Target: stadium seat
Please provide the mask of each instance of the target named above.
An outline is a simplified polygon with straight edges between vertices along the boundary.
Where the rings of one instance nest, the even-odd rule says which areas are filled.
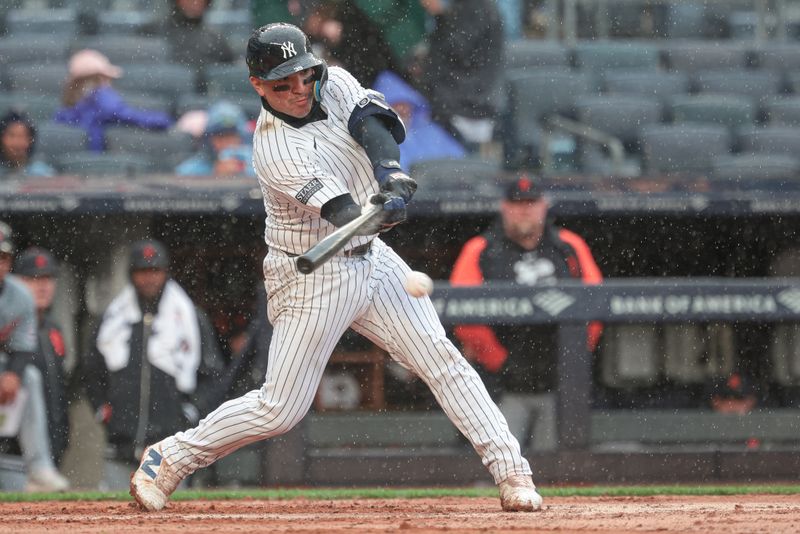
[[[234,94],[239,95],[243,94],[252,95],[254,92],[248,78],[248,71],[247,66],[242,62],[230,65],[214,65],[208,66],[205,70],[205,76],[209,95],[216,97],[222,97]]]
[[[543,40],[526,39],[513,41],[506,44],[505,51],[505,63],[506,69],[538,69],[544,67],[569,67],[569,61],[568,49],[560,43]]]
[[[125,178],[133,177],[153,172],[153,163],[146,157],[140,154],[108,153],[101,153],[84,151],[65,154],[55,159],[56,168],[64,174],[68,174],[87,177],[92,176],[117,176]]]
[[[714,41],[666,41],[662,49],[662,53],[666,65],[669,69],[692,72],[713,69],[741,69],[747,67],[749,57],[746,45],[736,42]]]
[[[415,198],[430,200],[476,200],[482,198],[496,199],[500,197],[499,178],[503,172],[497,163],[478,159],[466,158],[464,159],[438,159],[419,162],[411,167],[410,174],[420,183],[420,188]]]
[[[195,90],[195,72],[187,66],[171,63],[155,63],[153,64],[138,64],[122,65],[125,70],[124,75],[115,82],[116,87],[121,90],[132,92],[136,91],[160,95],[170,101],[172,107],[182,93]]]
[[[659,57],[657,48],[653,45],[640,41],[623,41],[619,42],[613,41],[581,41],[572,49],[573,63],[577,69],[590,75],[596,84],[597,90],[601,88],[605,74],[614,70],[648,69],[655,70],[659,67]]]
[[[156,15],[152,12],[140,10],[115,10],[110,10],[102,11],[97,14],[97,23],[98,33],[105,35],[115,36],[126,35],[137,35],[141,29],[156,20]]]
[[[662,104],[667,104],[673,95],[688,94],[690,87],[690,82],[688,74],[683,72],[672,72],[660,70],[614,70],[603,74],[605,91],[610,94],[627,95],[638,95],[657,98]]]
[[[21,35],[8,36],[0,39],[0,64],[25,63],[36,63],[40,64],[51,63],[57,63],[66,64],[67,58],[67,51],[63,43],[55,39],[43,39],[41,35],[31,34],[19,34]]]
[[[174,116],[175,102],[162,95],[139,91],[126,90],[122,90],[118,92],[128,104],[137,108],[156,111],[160,111],[169,115]]]
[[[708,123],[722,125],[728,128],[733,129],[753,124],[756,117],[756,106],[751,98],[732,94],[719,94],[706,93],[697,95],[681,95],[673,97],[669,109],[674,123],[692,122],[697,123]]]
[[[713,156],[728,154],[730,150],[731,138],[728,129],[719,125],[685,123],[687,124],[658,124],[644,127],[640,133],[640,142],[642,147],[643,167],[646,173],[702,172],[706,173],[711,171]]]
[[[172,132],[152,131],[133,127],[118,126],[106,128],[106,145],[108,153],[139,154],[147,156],[153,163],[153,171],[168,172],[173,171],[176,165],[188,157],[193,152],[193,142],[191,137],[180,132]]]
[[[77,11],[72,8],[50,8],[48,9],[20,9],[10,10],[6,16],[6,29],[9,35],[28,34],[34,34],[64,41],[64,39],[78,34],[78,20]]]
[[[26,97],[30,95],[47,95],[60,99],[64,82],[67,76],[67,64],[36,64],[20,63],[6,66],[8,79],[11,90],[24,93]]]
[[[86,150],[87,137],[86,133],[83,129],[73,126],[50,122],[45,122],[37,124],[37,133],[36,148],[37,152],[43,155],[49,160],[54,160],[56,156],[60,156],[67,153],[78,152]]]
[[[123,34],[103,34],[78,40],[72,47],[72,51],[84,48],[96,49],[106,55],[112,63],[124,65],[131,64],[168,63],[170,48],[165,38],[159,37],[138,36]]]
[[[800,127],[794,126],[768,126],[766,127],[754,127],[742,129],[736,134],[736,145],[741,152],[752,152],[778,154],[782,154],[796,156],[800,155]]]
[[[767,101],[763,104],[763,109],[765,116],[767,122],[772,125],[785,125],[800,126],[800,96],[788,96],[771,99]]]
[[[775,187],[780,189],[789,184],[800,185],[800,160],[793,156],[777,154],[751,153],[744,154],[734,154],[716,156],[712,160],[712,168],[710,177],[717,181],[723,181],[728,184],[746,188],[754,187],[759,188],[766,186]]]
[[[0,92],[0,110],[5,111],[13,108],[27,113],[36,124],[52,120],[55,113],[60,106],[60,99],[54,95],[46,95],[40,94],[34,95],[12,92]]]
[[[540,120],[552,114],[560,114],[573,115],[575,100],[581,95],[590,94],[589,83],[589,78],[586,73],[576,72],[569,69],[544,69],[532,72],[521,70],[509,71],[507,79],[508,101],[509,109],[513,111],[511,118],[517,132],[523,134],[526,128],[535,127]]]
[[[694,89],[701,93],[715,93],[736,94],[746,96],[756,101],[764,100],[775,96],[783,91],[783,85],[782,76],[777,72],[766,70],[705,70],[694,74],[693,79]]]
[[[753,55],[753,62],[759,69],[795,71],[800,70],[800,47],[795,43],[785,43],[769,41],[759,44]]]
[[[186,93],[179,96],[175,109],[175,116],[180,117],[185,113],[192,110],[207,110],[211,103],[217,99],[211,96],[194,93]]]
[[[253,30],[253,25],[249,8],[242,9],[212,9],[207,12],[204,18],[205,24],[211,28],[215,29],[225,36],[236,34],[248,33]]]
[[[580,96],[576,101],[577,118],[580,122],[614,136],[629,145],[637,140],[639,130],[646,125],[661,122],[662,109],[660,103],[654,98],[632,95],[590,95],[588,96]]]

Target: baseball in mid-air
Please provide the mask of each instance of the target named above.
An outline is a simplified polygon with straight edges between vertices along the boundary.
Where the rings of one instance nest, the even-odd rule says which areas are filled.
[[[433,280],[426,274],[419,271],[411,271],[407,277],[404,286],[406,290],[412,297],[419,298],[431,294],[433,290]]]

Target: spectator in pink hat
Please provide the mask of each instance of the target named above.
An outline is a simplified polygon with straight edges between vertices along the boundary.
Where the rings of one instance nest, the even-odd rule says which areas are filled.
[[[69,62],[68,76],[65,82],[62,97],[63,107],[55,114],[55,121],[84,128],[88,135],[88,149],[99,152],[105,149],[105,129],[107,125],[126,124],[149,129],[165,129],[172,125],[173,119],[163,112],[135,108],[126,103],[123,98],[112,86],[112,80],[119,78],[123,75],[123,69],[110,63],[106,56],[95,50],[85,49],[74,53]]]

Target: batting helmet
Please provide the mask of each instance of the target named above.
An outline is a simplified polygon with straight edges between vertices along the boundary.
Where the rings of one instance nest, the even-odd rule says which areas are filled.
[[[310,41],[303,31],[296,26],[285,23],[272,23],[256,29],[248,40],[246,59],[250,75],[265,80],[277,80],[309,68],[315,68],[315,78],[319,83],[315,90],[317,97],[327,74],[327,66],[323,60],[315,56],[312,50]]]
[[[12,232],[11,227],[7,224],[1,221],[0,222],[0,253],[9,254],[14,254],[15,248],[13,241],[11,240]]]

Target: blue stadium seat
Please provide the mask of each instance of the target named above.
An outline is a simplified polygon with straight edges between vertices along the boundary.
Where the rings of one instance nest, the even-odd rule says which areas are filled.
[[[711,171],[713,156],[729,154],[731,145],[731,135],[726,127],[710,124],[687,124],[658,124],[644,127],[640,133],[642,152],[643,169],[648,174],[694,172],[706,173]]]
[[[619,70],[647,69],[654,70],[658,69],[660,60],[658,50],[655,45],[640,41],[582,41],[577,44],[572,51],[574,65],[577,69],[587,73],[595,79],[598,89],[602,86],[604,75],[610,71]]]
[[[121,64],[140,64],[165,63],[169,62],[170,49],[166,39],[162,37],[153,37],[122,34],[102,34],[81,39],[75,42],[72,47],[72,51],[84,48],[96,49],[106,55],[112,63]]]
[[[690,122],[697,123],[708,123],[722,125],[730,129],[752,125],[756,117],[756,106],[751,98],[733,94],[716,94],[707,93],[703,94],[679,96],[673,97],[670,106],[670,110],[674,123],[681,123]]]
[[[0,39],[0,64],[25,63],[32,63],[43,64],[47,63],[66,64],[67,60],[67,51],[63,42],[36,34],[18,34],[20,35],[8,36]]]
[[[115,9],[102,11],[97,14],[97,23],[98,33],[111,36],[130,35],[137,35],[141,29],[157,20],[156,14],[150,11],[136,10],[117,10]]]
[[[9,81],[10,89],[27,95],[51,95],[56,98],[60,97],[67,74],[67,64],[34,64],[22,63],[7,65],[7,76]]]
[[[138,154],[146,156],[153,162],[153,170],[160,172],[172,172],[176,165],[188,157],[193,152],[193,142],[190,136],[181,132],[174,132],[152,131],[135,127],[118,126],[106,128],[106,145],[108,153]]]
[[[781,189],[792,185],[795,189],[800,183],[800,160],[796,157],[780,154],[746,153],[740,154],[719,155],[713,158],[710,178],[719,181],[723,181],[728,185],[743,188],[758,188],[767,187]]]
[[[464,159],[438,159],[419,162],[411,167],[410,174],[420,183],[420,188],[415,198],[430,200],[474,200],[482,198],[494,199],[500,197],[499,181],[503,172],[497,163],[480,159],[466,158]]]
[[[654,71],[649,69],[643,70],[616,70],[607,72],[603,75],[605,91],[610,94],[629,95],[638,95],[657,98],[662,104],[667,104],[673,96],[688,93],[690,89],[690,82],[689,75],[683,72],[658,70]]]
[[[85,130],[73,126],[50,122],[37,123],[37,152],[45,156],[50,161],[66,153],[83,151],[86,149],[87,137]]]
[[[736,144],[741,152],[753,152],[796,156],[800,155],[800,127],[794,126],[768,126],[766,127],[754,127],[742,129],[737,133]]]
[[[6,16],[6,29],[9,35],[26,34],[37,34],[41,36],[45,35],[62,41],[67,38],[78,34],[78,20],[77,11],[73,8],[39,9],[23,9],[10,10]]]
[[[0,111],[6,111],[13,108],[27,113],[35,123],[51,121],[55,113],[60,106],[60,98],[53,95],[38,94],[34,95],[24,93],[10,92],[0,92]]]
[[[789,125],[800,126],[800,96],[788,96],[784,97],[776,98],[767,101],[762,105],[766,120],[769,124],[778,125]]]
[[[737,42],[723,41],[666,41],[662,47],[662,53],[666,66],[670,69],[690,72],[714,69],[738,69],[747,68],[749,61],[749,52],[745,44]]]
[[[755,100],[760,101],[776,96],[783,91],[783,82],[782,77],[778,72],[766,70],[706,70],[695,73],[693,77],[693,82],[695,90],[701,93],[722,93],[743,95]]]
[[[662,115],[662,108],[660,102],[654,98],[635,95],[592,95],[579,97],[576,102],[577,117],[580,122],[614,136],[627,144],[631,144],[637,140],[639,131],[643,126],[660,122]]]
[[[117,176],[123,178],[129,178],[153,172],[154,166],[150,159],[140,154],[110,153],[101,153],[85,151],[65,154],[55,159],[55,166],[61,173],[86,177],[95,176]]]
[[[125,70],[124,75],[115,82],[117,89],[131,93],[137,92],[156,94],[169,100],[172,107],[182,93],[195,90],[195,72],[187,66],[171,63],[154,63],[152,64],[137,64],[121,65]]]
[[[557,42],[542,40],[526,39],[513,41],[506,44],[505,51],[505,63],[506,69],[538,69],[544,67],[568,67],[570,62],[568,48],[562,44]]]

